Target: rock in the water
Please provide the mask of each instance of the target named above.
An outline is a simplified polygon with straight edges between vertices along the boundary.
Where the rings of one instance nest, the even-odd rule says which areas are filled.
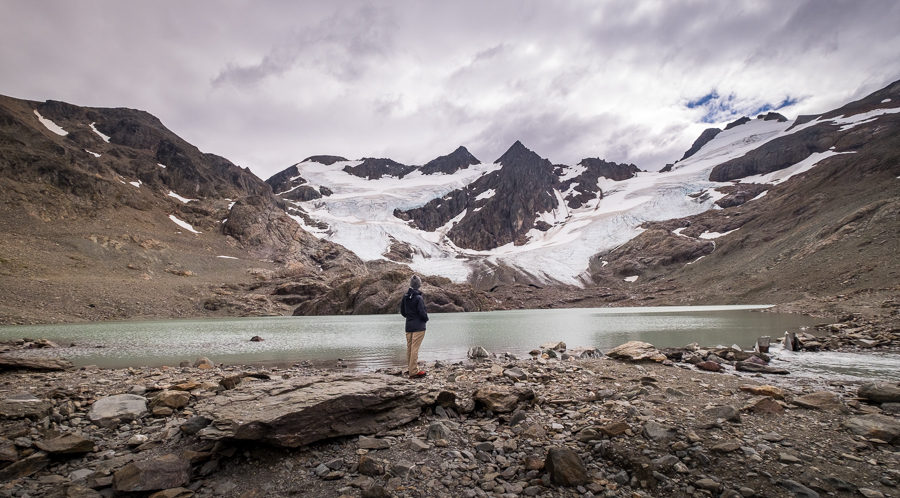
[[[741,391],[748,392],[755,395],[766,396],[779,400],[783,400],[785,396],[784,390],[770,385],[764,385],[760,386],[752,385],[743,385],[739,387]]]
[[[482,346],[474,346],[468,350],[467,355],[468,359],[484,359],[490,357],[490,353]]]
[[[535,395],[533,390],[526,388],[506,388],[498,386],[485,386],[475,392],[474,399],[477,404],[481,404],[486,409],[496,413],[504,413],[513,412],[520,402],[527,401],[533,399]]]
[[[174,454],[167,454],[156,458],[130,463],[121,469],[115,472],[113,481],[114,489],[119,492],[129,492],[161,490],[186,486],[190,479],[190,462]]]
[[[846,408],[838,395],[825,391],[821,391],[797,397],[793,399],[792,403],[796,405],[804,408],[831,411],[841,411],[846,410]]]
[[[0,356],[0,371],[17,370],[52,371],[58,371],[70,369],[74,366],[69,362],[65,360],[52,358],[17,358],[4,356]]]
[[[94,441],[74,434],[67,434],[56,438],[36,442],[35,446],[51,455],[74,455],[88,453],[94,450]]]
[[[605,354],[611,358],[636,362],[639,361],[649,360],[657,362],[663,362],[668,358],[651,344],[639,341],[629,341],[612,349]]]
[[[215,397],[198,402],[194,407],[195,412],[212,420],[212,424],[198,433],[202,438],[216,440],[221,439],[254,440],[285,447],[300,447],[320,440],[350,435],[371,434],[408,423],[420,415],[423,404],[424,386],[394,377],[376,374],[296,377],[263,384],[255,383],[244,383]]]
[[[900,423],[893,417],[877,414],[870,414],[851,418],[844,422],[844,426],[852,433],[870,438],[874,438],[893,443],[900,443]]]
[[[877,403],[896,403],[900,402],[900,385],[884,383],[868,383],[860,386],[858,390],[858,397]]]
[[[783,375],[789,374],[789,371],[775,367],[765,365],[761,365],[750,361],[737,361],[735,364],[735,369],[739,371],[770,374]]]
[[[589,480],[586,469],[582,460],[576,452],[568,448],[551,448],[549,451],[545,461],[545,469],[549,472],[552,482],[559,485],[566,486],[576,486],[586,484]]]
[[[721,364],[713,361],[703,361],[694,365],[699,369],[714,372],[720,372],[725,369]]]
[[[147,413],[147,400],[141,396],[129,394],[120,394],[99,399],[92,406],[88,416],[91,421],[98,425],[105,427],[112,427],[117,426],[120,422],[138,419]]]
[[[214,363],[206,357],[199,357],[193,364],[194,367],[200,369],[210,369],[214,368]]]
[[[21,418],[40,418],[46,416],[49,412],[51,408],[51,402],[39,399],[29,393],[22,393],[2,400],[0,400],[0,418],[10,418],[14,419]]]

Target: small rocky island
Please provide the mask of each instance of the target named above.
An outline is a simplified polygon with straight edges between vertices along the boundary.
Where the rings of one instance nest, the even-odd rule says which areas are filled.
[[[108,369],[72,367],[59,359],[16,358],[16,349],[36,344],[19,342],[0,357],[0,496],[100,497],[117,496],[185,497],[356,496],[374,497],[589,496],[623,497],[644,496],[739,497],[804,496],[899,496],[900,488],[900,386],[895,382],[847,383],[793,376],[769,364],[766,353],[696,346],[661,351],[646,343],[630,342],[604,353],[591,348],[567,349],[564,343],[544,344],[525,359],[472,347],[468,362],[431,364],[427,378],[409,381],[396,370],[358,372],[300,364],[284,367],[224,366],[203,358],[177,367]],[[852,328],[834,326],[829,337],[815,341],[815,347],[852,346],[857,339],[893,351],[899,342],[895,330],[860,338]]]

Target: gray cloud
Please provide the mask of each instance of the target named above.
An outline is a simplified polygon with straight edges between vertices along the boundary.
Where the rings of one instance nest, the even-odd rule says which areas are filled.
[[[554,162],[573,162],[592,155],[653,170],[681,156],[709,121],[731,120],[734,112],[748,112],[792,98],[798,99],[780,111],[789,115],[823,112],[899,79],[900,4],[891,0],[824,1],[737,0],[733,2],[622,0],[553,3],[537,0],[459,1],[455,2],[275,1],[262,4],[248,0],[141,3],[89,0],[83,2],[6,0],[0,18],[0,93],[39,100],[57,99],[83,105],[136,107],[156,114],[169,128],[206,151],[223,155],[264,178],[309,155],[327,153],[351,157],[382,156],[417,165],[465,144],[480,160],[495,160],[517,139]],[[686,105],[714,90],[728,103],[721,115]]]

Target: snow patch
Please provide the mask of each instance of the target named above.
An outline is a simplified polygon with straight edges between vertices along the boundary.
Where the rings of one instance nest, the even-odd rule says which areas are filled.
[[[104,134],[98,130],[95,126],[96,122],[92,122],[89,126],[90,126],[91,130],[107,143],[111,142],[110,141],[110,137]]]
[[[168,196],[176,199],[186,204],[192,201],[196,201],[199,199],[189,199],[181,196],[173,191],[169,191]]]
[[[165,166],[167,165],[165,165],[161,163],[157,163],[159,167],[160,167],[164,169],[168,168]]]
[[[51,120],[43,117],[36,109],[33,111],[40,123],[44,125],[48,130],[58,135],[63,136],[68,135],[68,132],[58,125]]]
[[[760,194],[749,200],[751,201],[758,200],[766,196],[768,192],[768,190],[764,190],[766,191],[762,191]]]
[[[101,154],[90,151],[91,150],[84,149],[84,151],[92,155],[96,158],[102,157],[101,156]]]
[[[836,155],[856,153],[854,151],[844,152],[837,152],[829,150],[821,153],[813,153],[804,160],[786,168],[770,173],[751,176],[743,178],[737,181],[744,183],[777,184],[782,183],[792,177],[810,170],[823,160]]]
[[[496,193],[496,189],[488,189],[477,196],[475,197],[475,201],[486,199],[493,197]]]
[[[140,187],[142,184],[143,183],[139,180],[135,181],[129,182],[128,183],[134,186],[135,187],[140,188]]]
[[[232,208],[236,203],[236,201],[233,201],[228,204],[227,209],[230,211]]]
[[[702,259],[706,257],[706,255],[704,255],[699,257],[693,261],[686,263],[687,265],[691,265],[698,262]]]
[[[220,255],[216,257],[218,258],[225,259],[232,259],[236,260],[239,259],[239,258],[231,256]]]
[[[734,232],[739,229],[735,229],[722,233],[705,231],[701,234],[699,236],[700,239],[710,240],[719,238]]]
[[[892,101],[892,99],[891,98],[887,98],[883,100],[879,103],[888,103]]]
[[[190,224],[180,219],[173,215],[169,215],[169,219],[179,226],[189,231],[198,234],[202,233],[193,228]]]
[[[633,276],[626,277],[622,280],[632,283],[638,280],[639,276],[635,275]]]
[[[900,107],[899,108],[877,109],[863,113],[849,116],[842,116],[828,120],[827,120],[839,125],[844,125],[840,129],[841,131],[845,131],[859,125],[871,122],[883,115],[896,113],[900,112]]]
[[[688,227],[681,227],[672,231],[672,233],[678,236],[684,237],[687,238],[692,238],[688,236],[683,234],[682,235],[682,231],[686,229]]]

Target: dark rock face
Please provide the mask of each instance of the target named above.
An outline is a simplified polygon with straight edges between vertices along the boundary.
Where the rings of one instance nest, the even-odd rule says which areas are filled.
[[[659,228],[650,228],[633,239],[628,243],[595,258],[591,263],[591,270],[597,279],[603,274],[624,277],[638,275],[672,265],[683,265],[713,252],[715,245],[713,241],[677,235],[670,230]],[[603,265],[601,259],[609,264]]]
[[[754,198],[763,192],[767,191],[770,187],[768,185],[748,183],[739,183],[739,184],[718,188],[717,191],[728,194],[724,197],[715,202],[720,208],[726,208],[739,206]]]
[[[417,418],[421,414],[423,392],[421,387],[398,378],[374,374],[359,375],[299,377],[267,384],[262,388],[241,384],[212,399],[202,401],[196,405],[197,412],[213,421],[209,427],[200,430],[199,434],[202,438],[215,440],[226,439],[257,441],[284,447],[301,447],[324,439],[361,434],[371,434],[403,425]]]
[[[477,250],[488,250],[511,242],[524,243],[523,235],[533,227],[538,213],[550,211],[558,206],[553,190],[557,181],[551,163],[530,150],[517,141],[508,151],[495,162],[503,165],[494,178],[483,177],[484,187],[495,182],[493,197],[480,200],[484,203],[472,204],[473,208],[482,207],[477,211],[472,210],[448,232],[448,236],[459,246]]]
[[[745,116],[744,116],[726,125],[725,130],[729,130],[733,128],[747,123],[750,122],[750,118]]]
[[[786,122],[788,118],[776,112],[769,112],[766,114],[757,116],[757,118],[765,121],[769,121]]]
[[[696,139],[690,148],[685,152],[680,161],[682,161],[693,155],[703,147],[707,143],[717,136],[722,130],[718,128],[708,128],[702,132],[700,136]]]
[[[438,173],[451,174],[461,169],[464,169],[472,165],[478,164],[481,162],[464,147],[460,146],[455,151],[450,154],[439,157],[428,162],[420,168],[421,172],[428,175]]]
[[[390,159],[382,158],[364,158],[362,163],[356,166],[344,166],[343,171],[358,177],[365,178],[370,180],[382,178],[384,176],[393,176],[399,178],[403,177],[416,169],[415,166],[404,165]]]
[[[314,162],[327,165],[331,165],[337,162],[345,162],[349,160],[341,156],[327,155],[315,155],[307,158],[300,162]]]
[[[759,174],[765,174],[780,170],[804,160],[812,154],[826,151],[830,148],[837,145],[839,127],[833,124],[823,123],[771,141],[749,152],[743,156],[730,160],[715,167],[711,172],[710,181],[724,182]]]
[[[588,201],[598,196],[602,198],[602,192],[598,192],[597,183],[601,176],[616,181],[622,181],[633,177],[640,171],[634,164],[621,164],[607,161],[597,158],[584,158],[578,164],[586,168],[581,174],[562,183],[559,189],[566,192],[575,184],[574,192],[566,197],[567,205],[573,209],[581,207]]]

